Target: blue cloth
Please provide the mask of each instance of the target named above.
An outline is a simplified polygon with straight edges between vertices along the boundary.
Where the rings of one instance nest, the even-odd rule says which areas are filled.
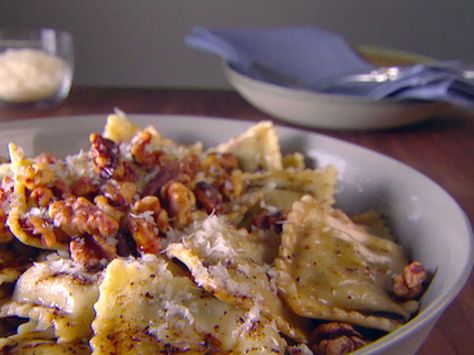
[[[369,97],[379,99],[390,97],[408,100],[445,101],[457,105],[474,108],[474,79],[464,78],[461,64],[456,62],[447,62],[420,64],[404,69],[398,79],[381,83],[375,82],[337,82],[336,78],[342,78],[353,74],[366,73],[376,69],[355,52],[342,37],[330,31],[309,27],[299,27],[268,29],[209,29],[196,26],[185,39],[188,45],[219,55],[238,71],[253,78],[270,83],[326,93]]]

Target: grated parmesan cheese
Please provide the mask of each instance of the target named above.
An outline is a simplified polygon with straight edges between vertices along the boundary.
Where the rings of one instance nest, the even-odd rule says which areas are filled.
[[[5,101],[17,103],[25,103],[48,99],[57,93],[63,83],[66,76],[70,75],[70,69],[64,60],[58,57],[37,49],[8,49],[4,52],[0,54],[0,99]]]
[[[223,219],[214,215],[211,215],[200,223],[195,226],[196,229],[188,238],[183,241],[183,245],[187,245],[187,240],[191,241],[202,250],[205,250],[206,256],[219,259],[223,257],[230,258],[236,256],[237,254],[227,238],[225,238],[224,233],[227,227]]]
[[[83,177],[91,178],[92,179],[96,177],[96,173],[95,173],[91,155],[90,156],[90,152],[84,152],[82,149],[78,154],[66,156],[64,160],[66,164],[66,168],[71,175],[78,178]]]

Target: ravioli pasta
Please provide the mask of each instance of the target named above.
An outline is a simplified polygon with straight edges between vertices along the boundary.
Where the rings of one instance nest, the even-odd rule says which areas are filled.
[[[200,143],[184,145],[163,136],[156,127],[138,127],[120,111],[108,117],[104,132],[90,134],[90,148],[62,158],[46,152],[30,158],[13,142],[9,144],[9,161],[0,165],[0,350],[6,354],[144,354],[167,353],[205,354],[320,353],[322,348],[330,349],[332,341],[352,351],[373,340],[373,330],[388,332],[394,330],[416,314],[419,298],[425,286],[426,273],[420,263],[410,261],[381,216],[373,210],[351,217],[334,207],[337,171],[333,166],[307,167],[302,152],[282,153],[275,127],[268,121],[258,123],[236,137],[215,147],[205,147]]]

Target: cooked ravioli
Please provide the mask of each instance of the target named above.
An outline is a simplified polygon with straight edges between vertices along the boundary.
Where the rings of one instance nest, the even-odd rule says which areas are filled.
[[[21,335],[17,335],[2,339],[0,339],[0,353],[7,355],[13,355],[17,354],[26,355],[82,355],[90,354],[91,352],[87,342],[65,342],[59,343],[53,339],[40,338],[42,334],[32,333],[31,334]]]
[[[17,316],[35,321],[37,326],[36,330],[41,331],[53,327],[57,338],[61,341],[72,341],[90,336],[91,332],[90,324],[94,318],[93,306],[98,297],[98,285],[100,281],[100,275],[86,272],[78,265],[69,260],[60,258],[36,263],[22,274],[16,283],[12,299],[4,304],[0,309],[0,317],[6,317]]]
[[[384,316],[376,316],[377,312],[393,314],[404,320],[417,308],[416,302],[398,303],[391,298],[388,289],[392,275],[402,271],[407,262],[401,247],[391,241],[370,235],[362,228],[357,226],[341,212],[320,204],[312,197],[306,196],[300,201],[295,203],[283,231],[279,258],[276,261],[278,287],[293,310],[301,316],[323,319],[344,321],[363,326],[389,331],[398,326],[401,322]]]
[[[48,164],[43,164],[39,167],[30,159],[25,158],[24,153],[22,149],[13,144],[9,144],[9,150],[12,170],[14,174],[14,191],[11,197],[9,215],[8,213],[7,224],[11,232],[18,240],[27,245],[43,249],[67,249],[66,244],[57,241],[53,231],[53,224],[46,225],[42,223],[41,232],[36,233],[30,228],[25,228],[23,221],[27,218],[31,217],[41,219],[47,214],[47,211],[37,208],[30,208],[27,197],[28,193],[26,182],[30,179],[38,179],[50,182],[54,180],[54,170],[49,167]],[[32,170],[34,177],[30,176],[32,172],[25,172],[28,170]]]
[[[273,279],[273,269],[268,265],[260,265],[256,263],[245,249],[242,238],[251,237],[234,228],[222,218],[215,216],[211,216],[201,223],[197,223],[193,231],[179,242],[170,244],[166,250],[168,256],[179,260],[188,267],[198,285],[207,290],[224,302],[248,309],[258,306],[267,317],[275,320],[279,330],[288,336],[301,341],[305,339],[306,323],[290,311],[279,298]]]
[[[161,257],[147,255],[140,260],[134,259],[116,259],[110,263],[106,270],[104,281],[100,287],[100,297],[95,307],[97,316],[93,323],[93,327],[95,334],[91,341],[94,354],[113,354],[117,353],[150,354],[161,352],[186,353],[208,353],[212,351],[238,353],[284,353],[285,343],[272,323],[261,315],[257,307],[248,311],[232,306],[220,301],[207,292],[199,288],[187,277],[174,270],[177,268]]]
[[[139,128],[129,121],[125,114],[121,112],[116,112],[115,114],[111,114],[107,116],[107,120],[106,124],[104,128],[103,136],[117,143],[125,142],[129,142],[133,137],[139,130]]]
[[[332,166],[325,167],[327,168],[314,170],[300,170],[290,169],[274,171],[267,171],[243,174],[243,179],[246,186],[245,192],[237,199],[229,203],[226,207],[226,213],[234,225],[247,227],[249,221],[255,213],[259,211],[262,204],[271,208],[281,211],[289,211],[293,203],[299,200],[303,195],[310,194],[323,204],[330,205],[334,204],[334,199],[336,179],[336,169]]]
[[[278,139],[272,122],[268,121],[264,121],[250,127],[247,131],[235,138],[233,138],[227,142],[222,144],[214,149],[218,152],[229,152],[234,154],[240,162],[240,165],[244,171],[269,170],[278,170],[282,169],[282,158]]]
[[[266,198],[269,203],[281,209],[287,209],[291,208],[292,203],[299,199],[306,194],[310,194],[323,204],[330,205],[334,204],[334,196],[336,180],[336,169],[332,166],[327,166],[326,168],[313,170],[308,169],[304,170],[296,170],[290,169],[278,171],[249,174],[244,175],[244,180],[250,190],[261,188],[267,189]]]
[[[378,211],[371,210],[363,213],[351,216],[351,219],[354,223],[363,228],[370,234],[383,238],[395,241],[395,238],[390,229],[387,225],[386,222],[382,216]]]

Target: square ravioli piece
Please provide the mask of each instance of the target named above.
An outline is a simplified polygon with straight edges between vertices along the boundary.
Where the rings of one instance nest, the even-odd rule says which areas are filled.
[[[90,325],[95,316],[93,306],[97,300],[99,291],[98,286],[101,280],[101,273],[92,274],[86,271],[80,266],[67,259],[57,258],[52,258],[41,262],[36,262],[22,274],[16,283],[12,298],[0,307],[0,318],[17,317],[29,319],[29,328],[26,332],[26,326],[22,324],[22,330],[27,333],[32,333],[42,331],[50,331],[59,342],[71,342],[87,339],[92,334]]]
[[[273,277],[274,269],[268,264],[259,265],[253,258],[253,254],[249,251],[250,243],[245,242],[246,238],[254,237],[243,230],[237,229],[227,222],[225,218],[213,215],[201,222],[197,222],[189,232],[179,242],[171,243],[166,249],[167,255],[171,258],[176,258],[188,268],[197,284],[205,289],[223,302],[246,309],[257,307],[269,318],[274,320],[279,330],[290,338],[300,342],[305,342],[308,331],[308,322],[294,314],[279,297]]]
[[[147,255],[140,259],[115,259],[108,265],[103,282],[100,287],[100,297],[95,307],[97,316],[93,323],[94,335],[90,342],[95,354],[116,354],[121,353],[136,354],[177,353],[196,354],[215,353],[247,353],[251,354],[270,353],[284,354],[286,344],[272,323],[263,316],[257,307],[247,311],[229,305],[216,299],[209,293],[199,288],[181,271],[177,271],[178,266],[160,257]]]
[[[282,170],[282,156],[280,151],[280,147],[277,135],[274,127],[271,121],[264,121],[252,126],[245,132],[237,137],[230,139],[229,141],[218,146],[214,150],[220,153],[231,153],[236,156],[243,170],[249,172],[260,170]]]
[[[398,302],[390,296],[391,275],[399,274],[408,263],[401,246],[389,240],[370,235],[363,228],[356,225],[341,211],[322,205],[310,196],[304,196],[301,200],[295,203],[283,231],[279,256],[276,261],[278,289],[296,314],[306,317],[346,322],[366,327],[389,331],[393,330],[410,317],[418,308],[417,301]]]

